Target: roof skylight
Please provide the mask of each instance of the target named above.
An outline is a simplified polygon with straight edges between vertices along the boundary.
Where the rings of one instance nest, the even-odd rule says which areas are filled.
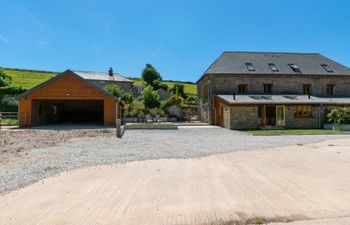
[[[334,72],[327,64],[321,64],[321,65],[325,71],[330,72],[328,73]]]
[[[249,71],[255,71],[255,69],[252,63],[245,63],[246,66]]]
[[[271,63],[268,64],[271,70],[275,72],[279,71],[279,70],[275,64]]]
[[[295,72],[300,72],[300,67],[296,66],[298,65],[293,64],[289,64],[290,68]]]

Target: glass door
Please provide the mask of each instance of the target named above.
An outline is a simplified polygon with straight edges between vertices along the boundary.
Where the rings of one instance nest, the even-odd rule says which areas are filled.
[[[285,126],[285,106],[276,106],[276,126]]]

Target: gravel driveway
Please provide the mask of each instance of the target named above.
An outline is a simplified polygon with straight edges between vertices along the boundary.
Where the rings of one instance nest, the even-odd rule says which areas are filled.
[[[21,160],[17,160],[4,164],[0,164],[0,193],[25,186],[29,184],[60,172],[80,167],[105,164],[117,164],[140,160],[168,158],[193,158],[207,156],[213,154],[223,153],[241,150],[256,150],[283,146],[316,142],[320,142],[328,139],[345,138],[350,137],[345,135],[319,135],[315,136],[311,135],[295,136],[252,136],[246,133],[219,128],[187,128],[183,127],[178,130],[127,130],[122,139],[118,139],[113,136],[104,136],[77,138],[71,139],[66,142],[54,147],[33,149],[27,152],[21,154]]]

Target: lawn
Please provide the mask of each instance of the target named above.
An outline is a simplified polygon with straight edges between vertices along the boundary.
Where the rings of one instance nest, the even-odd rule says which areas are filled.
[[[1,125],[9,125],[7,126],[17,125],[18,124],[18,120],[16,119],[4,119],[2,120],[1,121]]]
[[[289,129],[269,130],[263,130],[260,129],[256,130],[242,130],[245,132],[255,135],[292,135],[305,134],[303,135],[312,134],[316,135],[319,134],[350,134],[350,131],[341,131],[337,130],[335,131],[331,130],[319,129]]]

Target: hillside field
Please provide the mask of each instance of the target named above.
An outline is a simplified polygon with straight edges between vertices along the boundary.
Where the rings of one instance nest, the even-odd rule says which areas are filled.
[[[58,72],[42,71],[32,70],[18,69],[14,69],[4,68],[5,73],[12,77],[12,86],[22,87],[28,89],[29,89],[53,77],[58,74]],[[196,95],[197,93],[197,88],[195,84],[190,84],[184,83],[185,89],[185,93],[189,95]],[[174,84],[176,82],[163,81],[163,83],[167,84],[170,89]],[[136,82],[133,84],[141,84],[142,80],[138,78],[129,78],[134,80]],[[178,82],[181,83],[181,81]]]

